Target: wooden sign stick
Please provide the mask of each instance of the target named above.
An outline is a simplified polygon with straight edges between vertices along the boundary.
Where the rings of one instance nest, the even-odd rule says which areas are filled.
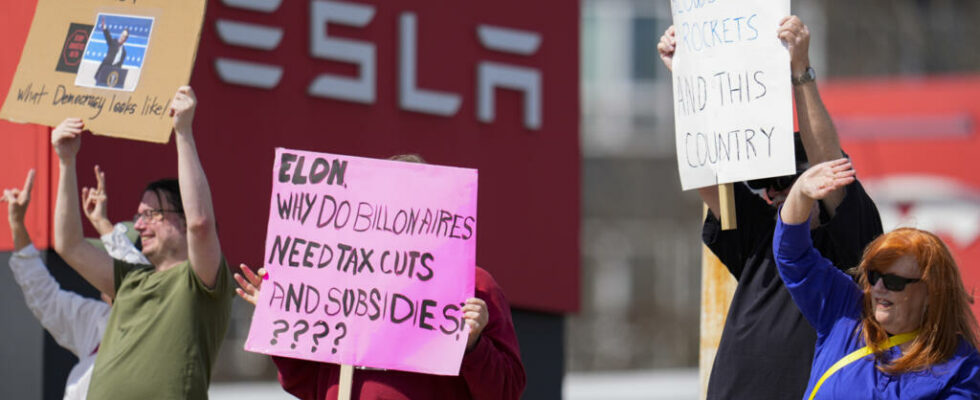
[[[722,230],[732,230],[737,228],[737,224],[735,210],[734,194],[733,183],[727,183],[718,185],[718,190],[720,209],[720,215]]]
[[[342,364],[341,367],[339,381],[338,400],[350,400],[352,389],[353,365],[349,364]]]

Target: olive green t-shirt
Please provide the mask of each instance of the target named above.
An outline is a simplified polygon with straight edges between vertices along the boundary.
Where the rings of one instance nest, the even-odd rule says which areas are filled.
[[[225,260],[222,256],[214,289],[208,289],[194,271],[187,260],[168,270],[157,272],[153,266],[129,264],[116,259],[114,266],[116,296],[104,335],[100,345],[88,394],[88,399],[206,399],[212,368],[229,324],[232,299],[234,294],[232,281]]]

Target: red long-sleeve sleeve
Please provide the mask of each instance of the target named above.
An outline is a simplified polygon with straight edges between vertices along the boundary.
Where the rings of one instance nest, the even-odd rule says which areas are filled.
[[[519,347],[509,305],[502,291],[490,274],[481,268],[476,268],[475,296],[485,301],[487,305],[489,316],[488,324],[481,333],[481,338],[474,348],[465,354],[461,366],[460,374],[464,379],[474,400],[490,399],[499,400],[519,399],[526,385],[526,376],[520,357]]]

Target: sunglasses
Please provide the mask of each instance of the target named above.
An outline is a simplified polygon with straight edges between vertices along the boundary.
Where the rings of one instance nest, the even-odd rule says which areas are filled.
[[[921,281],[921,279],[906,278],[891,274],[883,274],[874,270],[869,270],[867,273],[867,277],[871,286],[875,286],[880,277],[883,281],[884,286],[888,291],[898,292],[903,291],[907,284],[913,283]]]

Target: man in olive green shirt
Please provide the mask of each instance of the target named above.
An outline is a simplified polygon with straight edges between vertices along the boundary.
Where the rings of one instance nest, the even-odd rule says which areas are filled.
[[[59,183],[55,211],[55,249],[67,263],[99,290],[115,298],[114,306],[99,350],[88,395],[91,399],[206,399],[211,370],[229,322],[233,289],[217,236],[210,190],[197,153],[191,129],[196,102],[192,89],[185,86],[177,90],[170,107],[174,128],[178,158],[178,180],[162,180],[151,183],[144,192],[134,221],[134,227],[140,234],[143,253],[152,265],[136,265],[115,261],[83,239],[75,168],[84,122],[76,118],[65,119],[52,133],[52,143],[60,161]]]

